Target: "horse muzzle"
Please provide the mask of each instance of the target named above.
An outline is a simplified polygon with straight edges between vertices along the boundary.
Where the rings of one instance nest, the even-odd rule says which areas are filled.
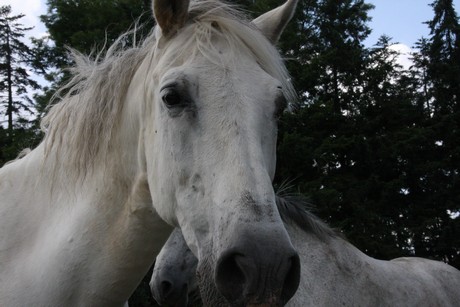
[[[218,291],[232,306],[282,306],[294,295],[298,287],[300,280],[300,261],[297,253],[288,240],[280,245],[276,238],[272,239],[268,235],[266,240],[259,240],[252,233],[248,233],[245,240],[240,240],[239,243],[228,249],[221,254],[216,263],[214,280]],[[274,248],[274,241],[279,245]]]

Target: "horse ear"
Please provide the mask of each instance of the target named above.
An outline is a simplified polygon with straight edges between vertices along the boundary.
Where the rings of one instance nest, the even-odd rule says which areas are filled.
[[[252,21],[272,43],[276,43],[279,39],[284,29],[293,16],[297,5],[298,0],[286,0],[288,1],[284,4],[260,16]]]
[[[188,17],[188,13],[189,5],[190,0],[153,0],[153,8],[154,16],[158,25],[161,29],[163,36],[170,37],[174,35],[186,22]]]

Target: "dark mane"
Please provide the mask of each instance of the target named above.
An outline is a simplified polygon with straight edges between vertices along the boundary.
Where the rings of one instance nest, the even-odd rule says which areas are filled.
[[[326,239],[332,237],[344,237],[341,233],[330,227],[324,222],[308,210],[311,207],[304,196],[290,194],[282,195],[276,194],[276,204],[283,222],[287,223],[294,224],[306,232],[311,233],[322,239]]]

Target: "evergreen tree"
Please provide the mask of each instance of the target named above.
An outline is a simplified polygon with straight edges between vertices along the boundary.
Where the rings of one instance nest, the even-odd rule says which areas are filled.
[[[153,25],[153,20],[151,12],[151,1],[141,0],[48,0],[48,10],[46,15],[40,16],[46,26],[55,45],[52,51],[54,53],[53,64],[57,67],[62,68],[71,64],[67,56],[67,47],[73,48],[84,54],[89,54],[95,51],[98,52],[102,51],[109,46],[123,33],[133,27],[135,23],[144,24],[144,28],[139,32],[145,34],[150,31]],[[125,42],[129,44],[133,42]]]
[[[23,14],[11,16],[11,6],[2,6],[0,9],[0,51],[1,49],[0,58],[1,63],[0,68],[0,90],[2,94],[0,101],[4,113],[7,117],[7,126],[9,133],[12,133],[14,126],[14,117],[22,118],[21,111],[26,111],[31,115],[33,112],[33,102],[27,94],[27,89],[39,89],[38,83],[29,76],[27,69],[33,58],[33,50],[25,44],[22,40],[26,32],[33,28],[24,27],[18,20],[25,16]]]
[[[419,156],[424,155],[424,160],[418,169],[414,169],[412,184],[414,202],[412,211],[414,224],[410,227],[414,233],[413,245],[417,255],[444,260],[458,266],[460,262],[460,220],[452,218],[451,213],[460,212],[460,197],[458,193],[460,186],[460,145],[458,141],[460,137],[460,29],[458,17],[454,9],[452,0],[437,0],[432,3],[434,18],[427,23],[430,29],[430,38],[419,45],[424,62],[417,62],[418,67],[423,67],[426,73],[423,82],[425,90],[423,100],[429,102],[430,106],[429,113],[425,126],[430,134],[426,134],[425,150],[420,152]]]
[[[427,38],[421,38],[416,42],[415,46],[416,52],[412,53],[411,59],[413,64],[410,68],[409,74],[410,73],[414,82],[414,91],[419,93],[416,103],[418,106],[426,111],[428,118],[433,112],[432,100],[430,96],[430,90],[432,86],[430,80],[428,76],[429,54],[429,43]]]
[[[31,116],[35,114],[35,105],[31,97],[30,90],[36,90],[40,88],[39,84],[28,75],[30,70],[44,69],[41,64],[35,57],[36,49],[25,44],[23,40],[26,32],[32,28],[25,27],[20,23],[20,19],[25,16],[23,14],[12,15],[10,6],[0,6],[0,113],[7,118],[6,123],[6,130],[3,125],[0,128],[0,165],[16,157],[21,150],[28,147],[32,147],[36,145],[41,137],[37,124],[31,120]]]
[[[431,5],[433,8],[435,16],[432,20],[427,22],[430,29],[430,38],[428,54],[430,59],[428,66],[428,73],[432,82],[432,96],[435,100],[434,109],[435,116],[440,115],[447,114],[460,109],[460,32],[459,20],[453,6],[453,0],[436,0]]]
[[[292,43],[281,41],[287,55],[297,60],[289,65],[296,86],[300,91],[300,108],[292,114],[287,114],[281,119],[278,155],[277,181],[291,177],[293,184],[302,192],[311,196],[312,202],[316,205],[319,215],[342,229],[350,240],[374,256],[381,256],[378,251],[368,245],[373,230],[371,226],[377,224],[378,216],[370,199],[378,197],[373,191],[377,185],[369,174],[367,154],[371,154],[363,126],[362,109],[369,101],[363,86],[367,77],[364,73],[369,64],[368,51],[361,43],[371,31],[366,24],[369,20],[368,13],[372,6],[362,1],[344,1],[339,4],[335,1],[303,1],[295,23],[286,33],[296,41]]]

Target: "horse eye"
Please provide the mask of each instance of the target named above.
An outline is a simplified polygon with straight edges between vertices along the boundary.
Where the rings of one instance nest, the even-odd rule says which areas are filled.
[[[182,99],[180,95],[177,91],[176,89],[172,88],[167,88],[169,89],[165,89],[163,95],[162,94],[162,99],[165,105],[169,108],[177,107],[182,105],[183,103]]]

